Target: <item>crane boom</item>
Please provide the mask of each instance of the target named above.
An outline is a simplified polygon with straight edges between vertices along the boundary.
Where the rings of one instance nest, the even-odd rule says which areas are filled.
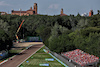
[[[25,20],[23,20],[20,25],[15,35],[17,40],[18,40],[18,36],[17,35],[24,21]]]

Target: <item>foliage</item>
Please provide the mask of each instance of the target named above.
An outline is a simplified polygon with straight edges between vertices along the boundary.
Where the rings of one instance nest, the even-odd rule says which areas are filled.
[[[8,36],[5,32],[4,30],[0,29],[0,51],[3,50],[9,50],[11,47],[12,46],[12,42]]]
[[[100,14],[95,15],[91,17],[81,17],[79,13],[77,16],[72,15],[68,16],[62,16],[56,15],[58,16],[39,15],[22,16],[14,15],[0,15],[0,28],[5,31],[4,35],[6,36],[1,36],[0,43],[0,45],[5,42],[4,40],[8,38],[10,38],[10,40],[15,40],[16,38],[15,39],[15,34],[19,26],[23,19],[25,20],[25,21],[22,26],[18,34],[19,39],[23,38],[23,34],[24,34],[24,38],[27,38],[27,36],[40,36],[42,39],[44,44],[48,47],[53,51],[57,52],[58,53],[64,52],[76,49],[77,48],[81,49],[82,50],[91,54],[93,54],[100,57],[100,52],[99,47],[100,47],[99,43],[100,43],[99,41],[100,37]],[[1,30],[0,32],[2,32]]]

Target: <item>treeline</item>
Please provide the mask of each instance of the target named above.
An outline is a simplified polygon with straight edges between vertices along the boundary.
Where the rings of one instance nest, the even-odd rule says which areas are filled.
[[[72,15],[68,16],[55,16],[39,15],[22,16],[12,15],[4,15],[0,16],[0,29],[4,30],[5,34],[11,39],[9,40],[15,40],[16,38],[15,39],[15,34],[18,28],[18,27],[23,19],[26,21],[24,22],[22,27],[18,34],[20,40],[21,39],[23,38],[23,34],[24,34],[24,38],[27,38],[27,36],[40,36],[42,39],[45,45],[51,49],[49,50],[51,50],[58,53],[64,52],[72,50],[77,49],[77,48],[82,50],[91,54],[93,54],[100,57],[100,48],[99,50],[100,44],[100,15],[95,15],[91,17],[82,17],[78,14],[77,16]],[[2,43],[0,46],[1,47]]]

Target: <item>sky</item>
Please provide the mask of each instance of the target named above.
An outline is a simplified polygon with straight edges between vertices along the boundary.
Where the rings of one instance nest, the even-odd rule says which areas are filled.
[[[0,0],[0,12],[3,11],[8,13],[12,13],[11,12],[12,9],[16,11],[19,11],[17,10],[22,9],[22,11],[26,11],[27,10],[31,8],[29,7],[33,7],[34,3],[37,3],[38,7],[38,14],[49,15],[59,15],[62,7],[64,12],[64,13],[68,15],[73,14],[73,15],[77,15],[79,12],[81,14],[86,13],[90,13],[88,12],[92,9],[94,12],[94,14],[97,14],[97,10],[100,10],[100,0]]]

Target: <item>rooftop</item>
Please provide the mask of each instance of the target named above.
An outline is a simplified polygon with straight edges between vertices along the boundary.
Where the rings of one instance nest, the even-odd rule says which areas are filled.
[[[21,13],[19,12],[23,13],[26,13],[26,11],[13,11],[13,13]]]
[[[60,16],[68,16],[65,14],[60,14]]]

